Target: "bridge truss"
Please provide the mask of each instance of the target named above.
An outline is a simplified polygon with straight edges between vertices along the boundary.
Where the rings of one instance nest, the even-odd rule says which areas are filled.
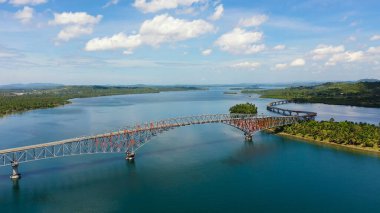
[[[183,126],[214,123],[221,123],[232,126],[244,132],[245,139],[249,141],[252,140],[252,134],[257,131],[295,123],[301,120],[313,119],[316,114],[309,114],[312,112],[292,111],[296,114],[288,113],[292,110],[283,110],[281,114],[289,114],[286,116],[263,116],[236,114],[220,114],[204,115],[174,118],[160,121],[138,124],[132,127],[109,133],[86,137],[82,137],[47,143],[8,149],[4,150],[0,150],[0,166],[12,165],[13,173],[10,178],[17,179],[21,177],[17,170],[19,163],[22,163],[44,159],[86,154],[109,153],[126,153],[129,160],[133,160],[136,151],[144,145],[153,137],[167,130]],[[273,112],[280,113],[280,108],[274,106],[288,102],[273,102],[268,105],[267,109]]]

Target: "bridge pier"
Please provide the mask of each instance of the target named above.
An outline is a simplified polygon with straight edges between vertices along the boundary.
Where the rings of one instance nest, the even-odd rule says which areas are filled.
[[[135,153],[133,152],[127,152],[126,155],[126,160],[130,161],[134,161],[135,157]]]
[[[248,142],[252,142],[253,141],[253,137],[251,133],[245,133],[245,141]]]
[[[17,161],[13,161],[15,162],[12,162],[11,167],[12,165],[12,173],[10,177],[12,180],[16,180],[21,178],[21,174],[18,172],[18,168],[19,164]]]

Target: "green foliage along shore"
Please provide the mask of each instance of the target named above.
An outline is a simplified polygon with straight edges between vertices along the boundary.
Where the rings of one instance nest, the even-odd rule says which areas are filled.
[[[230,113],[243,114],[257,114],[257,108],[254,104],[248,103],[244,103],[246,104],[238,104],[233,106],[229,109]]]
[[[35,109],[56,107],[62,105],[70,103],[69,99],[92,97],[116,95],[134,94],[153,93],[157,93],[165,91],[175,91],[196,90],[201,88],[191,87],[129,87],[107,86],[63,86],[50,89],[30,90],[0,90],[0,117],[9,114]]]
[[[296,102],[305,103],[320,103],[340,105],[345,105],[369,107],[380,107],[380,82],[359,82],[355,83],[327,83],[315,86],[303,87],[304,86],[281,89],[265,90],[243,90],[242,93],[254,93],[261,94],[261,98],[271,98],[292,100]]]
[[[276,128],[275,131],[277,133],[285,133],[287,134],[310,139],[317,141],[322,141],[345,145],[351,145],[363,147],[368,147],[375,148],[377,151],[380,147],[380,126],[364,123],[357,123],[346,121],[340,122],[336,122],[332,119],[329,121],[307,121],[285,126]]]

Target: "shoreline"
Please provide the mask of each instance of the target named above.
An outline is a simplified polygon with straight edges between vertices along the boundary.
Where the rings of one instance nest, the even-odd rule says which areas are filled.
[[[354,152],[359,153],[363,153],[375,155],[380,157],[380,150],[375,148],[357,146],[353,145],[339,144],[327,141],[314,140],[313,138],[309,137],[303,137],[282,132],[276,133],[271,129],[264,130],[264,132],[265,132],[279,136],[289,138],[296,139],[300,141],[308,143],[313,144],[330,147],[331,148],[336,148],[337,150],[341,150]]]
[[[85,97],[73,97],[66,100],[62,103],[57,103],[52,106],[43,107],[39,107],[26,109],[21,110],[13,111],[3,114],[0,113],[0,119],[2,119],[9,116],[22,114],[28,112],[36,110],[45,109],[51,109],[60,107],[72,104],[72,100],[76,99],[91,98],[103,97],[112,96],[134,95],[151,94],[156,94],[166,92],[177,92],[192,91],[205,90],[202,88],[200,89],[194,89],[174,90],[166,90],[158,91],[142,92],[132,93],[116,94],[96,95]]]

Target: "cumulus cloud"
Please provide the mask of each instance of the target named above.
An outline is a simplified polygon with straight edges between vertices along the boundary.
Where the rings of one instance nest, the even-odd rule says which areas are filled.
[[[380,40],[380,35],[373,35],[370,39],[371,41],[375,41]]]
[[[153,13],[161,10],[170,9],[174,9],[181,6],[188,7],[196,3],[200,3],[206,1],[204,0],[153,0],[149,1],[145,0],[135,0],[133,6],[145,13]]]
[[[94,16],[90,15],[85,12],[65,12],[61,13],[54,13],[54,19],[48,22],[51,25],[61,25],[65,27],[57,34],[57,39],[61,41],[68,41],[79,36],[84,35],[92,34],[94,25],[95,25],[101,21],[102,17],[101,15]]]
[[[243,19],[242,18],[239,22],[239,26],[244,27],[257,27],[261,25],[267,21],[268,20],[268,16],[264,15],[256,15],[249,18]]]
[[[256,44],[261,41],[263,37],[263,32],[247,31],[245,30],[240,28],[236,28],[232,30],[232,31],[222,35],[216,40],[215,45],[219,47],[222,51],[225,51],[234,54],[252,54],[260,52],[264,50],[266,45],[262,44]]]
[[[59,32],[57,36],[58,40],[67,41],[68,41],[73,38],[80,37],[78,36],[92,34],[93,30],[94,29],[90,26],[71,25],[64,28]]]
[[[287,68],[288,65],[285,63],[278,63],[280,64],[276,64],[275,67],[276,70],[281,70]]]
[[[304,66],[306,64],[305,60],[301,58],[298,58],[294,60],[290,63],[290,66],[297,67]]]
[[[201,19],[190,21],[182,19],[177,19],[167,14],[163,14],[155,17],[151,20],[144,21],[140,28],[139,32],[144,42],[145,43],[153,46],[157,46],[162,43],[169,42],[174,42],[181,41],[197,37],[206,33],[208,33],[214,30],[214,26],[207,22]]]
[[[14,17],[20,21],[21,23],[25,24],[29,22],[30,22],[33,17],[34,13],[34,9],[27,6],[25,6],[22,10],[18,10],[15,14]]]
[[[249,69],[253,70],[261,66],[261,64],[257,62],[244,61],[246,62],[242,62],[234,64],[233,63],[230,67],[232,68],[241,69]]]
[[[380,54],[380,46],[376,47],[372,47],[368,48],[367,52],[373,54]]]
[[[358,61],[362,59],[364,55],[363,51],[358,51],[354,52],[350,51],[345,51],[347,52],[336,54],[335,54],[327,61],[325,65],[328,66],[334,66],[339,62],[353,62]]]
[[[276,45],[276,46],[272,48],[275,50],[283,50],[287,47],[286,46],[281,44],[280,45]]]
[[[206,49],[202,51],[202,55],[207,56],[211,54],[212,52],[212,50],[210,49]]]
[[[50,21],[49,20],[49,24],[54,25],[66,25],[70,24],[85,25],[89,24],[92,25],[97,24],[102,18],[102,16],[101,15],[93,16],[90,15],[85,12],[74,12],[76,13],[70,12],[65,12],[61,13],[54,13],[54,19]]]
[[[132,35],[128,36],[123,33],[119,33],[110,37],[96,38],[93,39],[86,43],[85,50],[90,51],[106,50],[119,49],[126,49],[125,53],[127,53],[131,54],[133,49],[137,47],[142,43],[140,35]]]
[[[325,58],[333,54],[335,54],[340,53],[345,51],[345,47],[342,45],[336,46],[320,44],[311,52],[313,55],[313,59],[316,60],[320,60]]]
[[[209,17],[210,20],[214,21],[218,20],[222,17],[224,10],[224,8],[222,4],[221,4],[216,7],[214,12],[212,16]]]
[[[47,0],[10,0],[9,3],[16,6],[25,5],[35,5],[47,3]],[[5,2],[4,0],[3,2]]]
[[[96,38],[89,41],[86,45],[85,50],[89,51],[118,49],[120,48],[127,49],[127,53],[129,53],[142,44],[150,45],[156,47],[163,43],[169,43],[192,39],[214,30],[214,26],[203,20],[193,20],[191,21],[183,19],[177,19],[167,14],[163,14],[154,17],[153,19],[144,21],[139,30],[138,34],[129,36],[122,33],[117,34],[110,37]]]

